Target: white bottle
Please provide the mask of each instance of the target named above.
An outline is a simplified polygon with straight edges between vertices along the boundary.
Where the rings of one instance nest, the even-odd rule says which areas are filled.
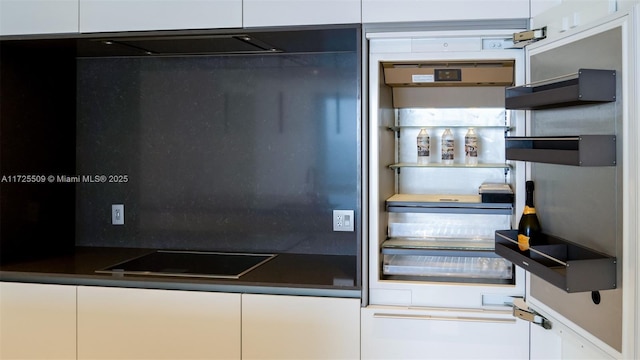
[[[417,164],[428,164],[430,156],[430,137],[426,129],[422,128],[419,133],[417,137]]]
[[[452,165],[454,162],[455,146],[455,142],[454,137],[452,133],[449,128],[446,128],[442,135],[442,139],[441,156],[443,164],[448,165]]]
[[[469,128],[465,136],[465,164],[470,166],[474,166],[478,164],[478,139],[477,135],[474,130],[474,128]]]

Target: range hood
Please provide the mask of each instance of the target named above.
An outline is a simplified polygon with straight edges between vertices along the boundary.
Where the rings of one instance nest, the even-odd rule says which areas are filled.
[[[167,36],[147,36],[117,39],[108,38],[91,40],[94,50],[100,50],[101,46],[111,47],[106,52],[129,56],[144,55],[186,55],[209,54],[240,54],[263,53],[274,53],[283,51],[274,46],[261,41],[247,34],[223,34],[221,35],[199,35]],[[81,49],[86,54],[87,47]]]
[[[217,31],[179,31],[128,33],[100,34],[100,37],[85,37],[77,39],[76,49],[78,57],[131,56],[171,56],[257,54],[315,52],[333,52],[356,51],[359,35],[359,26],[344,26],[336,28],[286,28],[271,30],[263,30],[258,31],[246,29],[231,33],[221,33]]]

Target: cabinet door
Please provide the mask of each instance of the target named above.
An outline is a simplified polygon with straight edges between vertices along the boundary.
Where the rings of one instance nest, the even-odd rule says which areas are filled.
[[[300,25],[332,24],[361,23],[361,2],[358,0],[336,0],[332,1],[314,0],[243,0],[243,25],[246,27],[269,26]]]
[[[360,338],[359,325],[360,299],[354,299],[242,294],[242,359],[358,359]]]
[[[44,34],[55,33],[77,33],[79,30],[78,19],[78,0],[0,0],[0,35]]]
[[[0,283],[0,359],[76,359],[76,286],[37,284],[9,283]]]
[[[128,31],[214,28],[242,28],[242,0],[140,0],[122,1],[100,0],[80,0],[80,33],[97,32]]]
[[[91,287],[78,287],[78,359],[240,359],[240,294],[158,290]]]
[[[408,0],[362,0],[362,23],[389,22],[453,20],[529,18],[529,0],[463,0],[459,1],[443,0],[426,0],[422,1]]]
[[[510,310],[500,311],[481,311],[446,309],[417,310],[397,307],[372,306],[362,309],[362,359],[529,359],[529,324],[523,321],[517,321],[512,315]]]
[[[556,38],[570,30],[586,24],[593,23],[624,7],[617,6],[622,5],[627,1],[621,1],[619,5],[616,0],[594,0],[590,1],[574,0],[557,1],[550,7],[548,2],[542,2],[542,6],[538,5],[537,9],[545,9],[542,11],[532,12],[531,24],[532,28],[538,28],[547,27],[546,33],[547,39]],[[537,2],[543,0],[534,0]],[[532,2],[532,10],[534,10],[533,6]]]

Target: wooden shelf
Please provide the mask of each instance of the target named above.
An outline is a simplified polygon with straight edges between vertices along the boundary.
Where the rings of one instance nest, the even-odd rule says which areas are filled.
[[[575,136],[535,137],[505,137],[506,156],[507,160],[516,160],[555,164],[581,166],[616,166],[616,135],[580,135]]]
[[[616,101],[616,70],[581,69],[576,73],[563,77],[521,86],[507,88],[505,94],[505,108],[510,109],[533,110],[597,103],[611,102]]]
[[[517,240],[517,230],[500,230],[495,232],[495,252],[508,260],[550,283],[570,293],[611,289],[616,289],[616,258],[587,248],[560,238],[545,234],[541,234],[530,246],[530,250],[524,251],[519,250]]]

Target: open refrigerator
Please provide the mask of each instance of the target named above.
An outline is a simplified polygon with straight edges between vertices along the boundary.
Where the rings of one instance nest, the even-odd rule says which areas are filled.
[[[633,358],[637,351],[634,341],[637,316],[635,292],[637,200],[633,174],[637,173],[637,110],[632,99],[637,99],[638,7],[554,38],[535,42],[523,49],[511,48],[510,39],[518,29],[496,30],[368,33],[368,187],[368,284],[363,312],[362,358],[405,358],[425,356],[440,358]],[[536,183],[535,201],[544,234],[526,253],[517,248],[517,224],[524,207],[526,179]],[[464,136],[471,126],[479,136],[478,165],[465,165]],[[454,164],[444,164],[441,159],[442,135],[447,127],[455,136]],[[424,127],[430,134],[430,163],[417,162],[417,135]],[[492,194],[492,186],[508,187],[513,193],[512,201],[504,201],[504,194]]]
[[[528,357],[528,326],[513,319],[511,302],[525,293],[525,275],[524,270],[494,252],[495,230],[514,228],[516,216],[522,209],[520,198],[524,188],[525,164],[505,160],[505,136],[524,136],[524,114],[505,109],[505,88],[522,84],[525,80],[524,50],[510,49],[512,36],[518,29],[501,30],[398,33],[368,33],[369,203],[368,305],[363,311],[363,331],[372,333],[363,335],[363,358],[389,358],[416,357],[415,353],[444,358],[478,357],[514,359]],[[467,165],[465,158],[465,136],[471,127],[478,136],[478,164]],[[417,136],[423,128],[430,136],[430,154],[428,164],[418,163]],[[443,134],[447,129],[454,135],[454,164],[445,164],[441,157]],[[399,349],[385,342],[385,335],[404,345]],[[472,346],[461,347],[457,342],[462,339]]]

